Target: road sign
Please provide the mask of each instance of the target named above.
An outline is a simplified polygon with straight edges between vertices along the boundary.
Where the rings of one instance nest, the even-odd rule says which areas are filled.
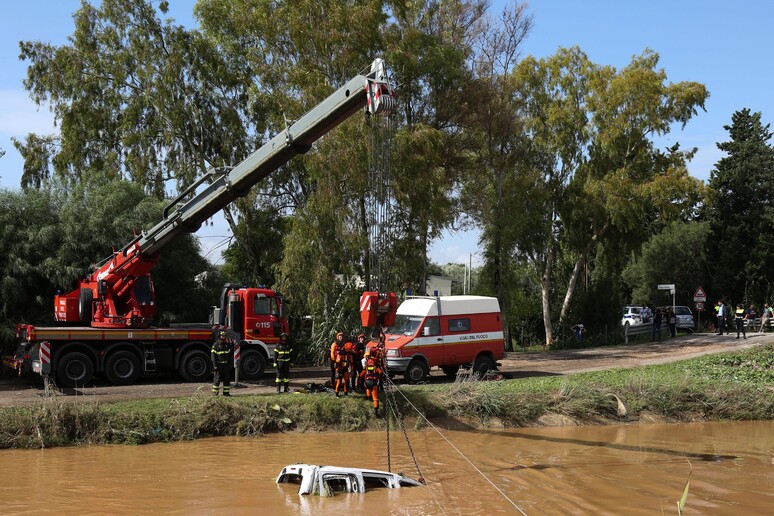
[[[697,311],[703,311],[704,309],[704,303],[702,302],[696,302],[695,305]]]
[[[692,299],[696,302],[706,302],[707,298],[706,294],[701,286],[699,286],[696,291]]]
[[[675,289],[675,285],[673,284],[658,284],[658,290],[673,290]]]

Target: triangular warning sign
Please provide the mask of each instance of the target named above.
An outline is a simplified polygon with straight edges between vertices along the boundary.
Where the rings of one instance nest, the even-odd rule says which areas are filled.
[[[702,287],[700,285],[697,289],[696,294],[695,292],[694,297],[706,297],[706,295]]]

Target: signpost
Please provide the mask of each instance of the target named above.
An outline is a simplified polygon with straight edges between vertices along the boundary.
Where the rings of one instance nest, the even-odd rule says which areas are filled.
[[[675,307],[675,284],[658,284],[658,290],[669,290],[673,297],[672,310],[674,313]]]
[[[704,303],[708,300],[705,292],[701,286],[699,286],[694,294],[693,299],[696,304],[696,309],[698,313],[698,324],[697,328],[701,328],[701,313],[704,308]]]

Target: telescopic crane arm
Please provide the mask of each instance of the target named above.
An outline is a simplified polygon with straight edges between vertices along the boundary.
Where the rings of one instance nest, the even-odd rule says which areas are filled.
[[[55,297],[55,313],[57,320],[65,322],[87,322],[96,327],[145,327],[155,315],[155,306],[150,272],[157,262],[164,247],[182,235],[197,231],[201,224],[237,198],[245,196],[256,183],[278,169],[294,157],[308,151],[314,142],[365,106],[366,116],[388,114],[394,110],[395,101],[383,60],[375,59],[368,75],[357,75],[313,108],[302,117],[262,146],[233,168],[210,171],[176,198],[164,209],[164,219],[150,229],[137,236],[122,249],[96,266],[92,274],[79,280],[75,290]],[[195,191],[206,183],[200,192]]]

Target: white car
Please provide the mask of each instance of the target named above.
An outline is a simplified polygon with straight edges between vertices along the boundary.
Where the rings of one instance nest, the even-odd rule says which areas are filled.
[[[397,488],[423,485],[423,483],[402,475],[384,471],[355,468],[347,468],[331,466],[321,466],[298,463],[284,467],[278,476],[276,483],[291,483],[299,485],[299,494],[316,494],[324,496],[332,496],[338,493],[364,493],[367,489],[380,488]]]
[[[642,311],[642,307],[632,305],[628,305],[623,308],[623,314],[621,322],[621,326],[634,325],[638,325],[643,323],[641,311]]]

